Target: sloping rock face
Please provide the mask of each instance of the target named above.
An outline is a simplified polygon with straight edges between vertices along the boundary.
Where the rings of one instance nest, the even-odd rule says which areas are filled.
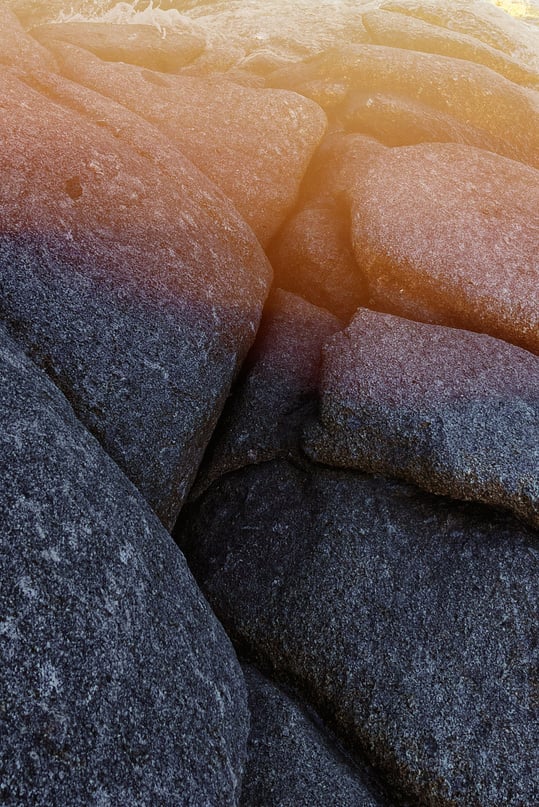
[[[307,453],[321,463],[400,477],[435,493],[507,507],[539,529],[539,358],[504,342],[473,333],[412,322],[362,309],[345,332],[334,336],[327,345],[321,384],[321,420],[307,442]]]
[[[0,438],[1,462],[0,647],[2,706],[0,713],[0,800],[6,805],[106,804],[121,807],[128,805],[236,805],[249,726],[242,673],[227,639],[196,586],[178,549],[134,488],[75,417],[66,399],[0,330]]]
[[[8,7],[2,4],[0,8],[0,65],[14,65],[21,69],[53,71],[57,70],[57,66],[52,55],[34,39],[26,33],[18,19]]]
[[[4,109],[0,124],[1,157],[0,312],[19,341],[67,395],[77,413],[139,489],[168,527],[172,526],[198,466],[236,372],[253,340],[270,279],[270,268],[250,230],[200,173],[178,153],[170,177],[151,160],[101,127],[58,105],[5,72],[1,78]]]
[[[539,594],[539,545],[537,534],[520,527],[515,520],[477,506],[449,503],[397,482],[323,469],[300,469],[280,461],[234,473],[215,484],[190,514],[184,538],[203,589],[232,636],[250,654],[296,686],[342,734],[352,751],[362,753],[383,775],[400,803],[438,807],[523,807],[538,800],[537,751],[539,740],[539,703],[537,685],[539,634],[536,605]]]
[[[372,94],[396,94],[407,99],[419,100],[434,110],[448,115],[476,130],[484,130],[487,140],[476,145],[489,148],[493,142],[498,142],[499,154],[539,167],[539,128],[529,123],[539,121],[539,94],[512,82],[486,67],[461,59],[377,45],[349,45],[318,56],[307,62],[278,70],[267,78],[269,86],[291,89],[313,99],[339,120],[346,112],[347,105],[357,92]]]
[[[240,806],[293,807],[381,807],[388,804],[385,800],[375,797],[365,783],[365,772],[353,766],[323,728],[315,722],[307,710],[263,677],[253,667],[243,666],[249,697],[251,724],[246,767],[242,788]]]
[[[539,171],[481,150],[450,144],[423,144],[412,147],[385,151],[369,168],[355,187],[352,209],[352,237],[356,258],[367,278],[370,306],[408,317],[484,332],[514,343],[534,352],[539,352],[539,258],[537,250],[537,234],[539,230]]]
[[[269,298],[256,341],[244,364],[241,375],[223,412],[195,486],[195,496],[215,479],[246,465],[266,462],[279,456],[289,456],[297,453],[304,420],[315,411],[323,344],[342,327],[339,320],[324,310],[313,306],[301,298],[278,289]]]
[[[120,103],[146,119],[166,134],[178,148],[228,196],[264,246],[275,233],[294,204],[300,184],[312,154],[325,132],[326,120],[323,110],[308,100],[287,92],[269,92],[241,86],[221,78],[196,78],[155,73],[132,65],[105,63],[88,53],[59,43],[54,49],[66,76]]]
[[[452,31],[407,15],[383,10],[367,12],[363,17],[363,21],[374,43],[412,50],[449,56],[483,65],[499,73],[512,81],[535,89],[539,88],[539,74],[526,65],[522,64],[501,52],[498,46],[494,47],[479,41],[473,36]]]
[[[78,22],[56,24],[52,23],[32,29],[32,35],[44,45],[49,45],[58,40],[87,49],[105,61],[124,62],[140,65],[149,69],[174,73],[191,62],[205,50],[205,39],[188,28],[182,32],[176,28],[163,35],[156,26],[129,24]]]

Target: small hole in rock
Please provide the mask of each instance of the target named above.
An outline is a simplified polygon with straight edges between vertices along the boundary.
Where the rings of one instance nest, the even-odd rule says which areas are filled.
[[[67,180],[65,184],[66,191],[69,196],[74,200],[78,199],[82,195],[83,189],[79,177],[75,176]]]

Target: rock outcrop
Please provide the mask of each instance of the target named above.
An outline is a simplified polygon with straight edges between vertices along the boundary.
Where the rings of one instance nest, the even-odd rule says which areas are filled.
[[[326,118],[321,109],[309,100],[287,92],[273,92],[245,87],[219,77],[205,78],[166,75],[127,64],[103,62],[93,55],[59,42],[54,49],[64,75],[120,103],[146,119],[166,134],[179,149],[228,196],[264,245],[273,236],[294,204],[307,165],[326,128]]]
[[[130,805],[237,805],[248,732],[246,695],[241,671],[227,637],[198,590],[181,553],[136,490],[76,418],[64,396],[1,330],[0,335],[0,477],[2,493],[0,543],[0,672],[2,699],[0,714],[0,800],[6,805],[106,804],[115,807]]]
[[[489,336],[418,323],[361,309],[345,332],[335,335],[327,344],[321,383],[321,419],[307,440],[307,452],[313,459],[326,464],[397,476],[434,493],[506,507],[539,529],[539,357]]]
[[[318,468],[300,469],[281,461],[242,470],[216,483],[189,514],[183,542],[205,594],[235,641],[257,660],[297,687],[339,732],[352,752],[363,753],[392,788],[396,802],[441,807],[493,807],[532,804],[536,798],[539,709],[537,686],[539,634],[536,603],[539,595],[539,543],[537,533],[520,527],[516,520],[478,506],[453,503],[385,479]]]
[[[252,667],[243,666],[249,697],[251,721],[246,768],[243,780],[240,807],[254,807],[259,804],[268,807],[353,807],[385,807],[386,801],[373,795],[365,771],[353,765],[332,738],[306,708],[267,680]]]
[[[4,107],[0,125],[2,184],[0,191],[2,222],[0,237],[0,313],[15,337],[67,395],[79,417],[132,480],[168,527],[172,526],[191,483],[235,375],[253,340],[270,279],[270,268],[250,230],[231,207],[190,163],[177,153],[171,177],[151,160],[100,126],[53,102],[5,72],[0,79]]]

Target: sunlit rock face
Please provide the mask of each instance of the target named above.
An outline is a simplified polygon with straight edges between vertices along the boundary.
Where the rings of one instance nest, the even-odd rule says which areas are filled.
[[[92,22],[68,22],[60,24],[46,24],[32,29],[32,36],[46,45],[58,40],[83,47],[106,61],[134,63],[151,69],[166,72],[177,72],[184,66],[195,59],[205,48],[205,38],[191,31],[187,25],[185,30],[181,31],[176,27],[164,37],[157,27],[137,24],[128,25]]]
[[[501,154],[539,167],[539,129],[528,124],[539,119],[539,93],[520,86],[482,65],[451,57],[377,45],[343,46],[321,55],[308,62],[277,71],[268,78],[269,85],[295,90],[317,101],[334,117],[346,126],[348,106],[358,92],[373,94],[397,94],[407,99],[419,100],[434,110],[450,115],[458,121],[486,133],[485,147],[490,148],[493,138],[500,143],[499,149]]]
[[[135,805],[237,804],[248,729],[246,697],[241,671],[229,642],[198,589],[181,554],[140,495],[75,416],[65,397],[0,329],[0,475],[1,485],[0,578],[2,708],[0,712],[0,800],[7,805],[107,804],[116,807]]]
[[[66,394],[81,419],[141,491],[167,526],[172,526],[210,436],[234,376],[254,337],[271,271],[253,235],[224,198],[178,153],[171,160],[170,172],[99,125],[56,103],[4,72],[2,79],[3,114],[0,123],[2,177],[0,250],[1,282],[0,310],[12,333]]]
[[[362,309],[345,332],[337,335],[327,343],[321,385],[321,421],[307,441],[308,455],[325,464],[399,476],[432,492],[506,507],[539,528],[539,358],[528,352],[483,335],[419,323]]]
[[[191,548],[191,562],[206,595],[234,639],[256,659],[299,688],[344,737],[351,752],[365,755],[394,789],[396,803],[449,807],[528,805],[536,799],[538,730],[537,670],[539,641],[536,604],[539,593],[539,544],[536,532],[527,531],[509,517],[476,506],[455,504],[380,478],[319,468],[297,468],[280,461],[239,471],[215,484],[191,513],[184,540]]]
[[[515,162],[484,151],[451,144],[426,144],[401,149],[387,150],[378,157],[355,186],[352,210],[352,238],[356,258],[367,278],[370,305],[404,316],[488,333],[538,353],[539,349],[539,258],[537,250],[539,221],[539,172]]]
[[[32,37],[25,32],[18,19],[8,7],[0,4],[0,64],[17,67],[21,69],[33,70],[56,71],[57,67],[53,56]]]
[[[251,807],[256,804],[262,804],[266,807],[279,807],[292,804],[296,807],[388,807],[390,803],[380,796],[373,794],[365,767],[354,766],[344,755],[330,735],[324,731],[302,704],[278,688],[251,667],[246,664],[243,668],[248,689],[251,723],[245,774],[243,780],[240,807]]]
[[[117,101],[148,120],[164,132],[189,159],[226,193],[264,244],[274,234],[293,205],[310,158],[325,130],[326,116],[316,104],[292,94],[251,89],[217,78],[204,79],[159,74],[130,65],[106,63],[83,51],[71,49],[61,43],[54,50],[67,77]]]

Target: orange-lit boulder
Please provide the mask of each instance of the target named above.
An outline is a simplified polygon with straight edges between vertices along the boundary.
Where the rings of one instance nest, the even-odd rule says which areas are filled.
[[[364,277],[353,253],[350,232],[350,202],[355,184],[368,169],[372,159],[385,148],[373,139],[355,134],[346,135],[335,131],[326,137],[315,154],[303,183],[299,210],[286,223],[272,243],[269,255],[277,281],[281,286],[295,292],[316,305],[325,307],[344,319],[349,318],[361,304],[365,303],[368,295]]]
[[[0,314],[18,341],[68,397],[77,414],[143,494],[167,526],[171,526],[186,495],[237,370],[253,340],[271,276],[270,266],[252,233],[220,192],[172,147],[165,155],[169,168],[144,147],[148,123],[137,136],[135,116],[118,107],[128,118],[124,135],[117,137],[103,118],[94,122],[46,97],[6,72],[1,74],[0,161],[2,180],[0,191]]]
[[[349,317],[368,296],[364,280],[357,267],[350,239],[348,218],[343,211],[333,207],[305,207],[286,223],[275,240],[269,255],[274,270],[276,282],[281,286],[302,296],[313,303],[327,308],[343,318]]]
[[[274,234],[295,202],[299,186],[312,154],[325,131],[326,119],[322,110],[313,102],[288,92],[271,92],[244,87],[219,78],[198,78],[160,74],[133,65],[105,63],[89,53],[59,42],[53,49],[66,76],[117,101],[146,119],[166,134],[177,147],[229,197],[264,245]]]
[[[490,149],[492,137],[501,142],[500,153],[539,168],[539,93],[515,84],[487,67],[451,57],[375,45],[356,45],[333,50],[300,65],[277,71],[268,78],[268,85],[295,90],[315,100],[336,117],[354,93],[378,93],[396,95],[419,101],[437,111],[450,115],[460,122],[486,132],[487,139],[484,146]]]
[[[356,258],[367,278],[371,305],[407,317],[484,332],[539,353],[539,172],[514,161],[475,148],[450,144],[423,144],[406,148],[385,150],[372,164],[355,189],[355,202],[352,209],[352,238]]]
[[[440,111],[411,97],[388,93],[368,93],[360,89],[350,94],[339,115],[340,119],[346,130],[365,134],[376,138],[388,146],[414,145],[423,142],[453,142],[475,146],[518,159],[519,150],[510,143],[461,121],[449,114]]]
[[[539,72],[539,31],[508,14],[503,8],[499,8],[492,2],[471,2],[467,0],[385,0],[382,5],[383,10],[399,12],[452,31],[471,36],[527,65],[535,72]],[[534,8],[526,3],[527,9],[533,17]],[[520,12],[524,4],[517,1],[517,5],[521,5]],[[539,15],[535,14],[536,22]]]
[[[90,51],[104,60],[115,62],[119,61],[143,66],[155,70],[174,73],[201,54],[205,46],[205,39],[187,26],[184,31],[174,28],[167,31],[165,37],[156,26],[133,24],[122,24],[91,22],[66,22],[57,24],[45,24],[32,30],[32,35],[46,46],[56,41],[67,42]]]
[[[26,33],[18,19],[10,9],[4,5],[0,3],[0,64],[7,65],[13,65],[23,70],[39,70],[52,71],[57,70],[57,66],[52,55],[32,37]]]
[[[514,82],[539,89],[539,73],[513,59],[498,49],[480,41],[473,36],[449,30],[405,14],[381,10],[364,13],[363,20],[372,40],[376,44],[449,56],[481,64],[499,73]]]

